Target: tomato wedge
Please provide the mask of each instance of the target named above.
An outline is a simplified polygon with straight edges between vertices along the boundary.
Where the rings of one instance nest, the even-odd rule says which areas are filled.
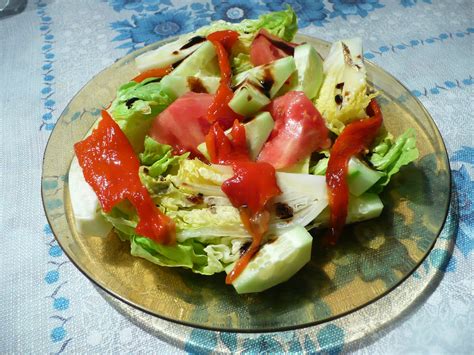
[[[309,100],[303,92],[296,91],[292,91],[276,99],[270,104],[268,109],[275,121],[275,125],[271,134],[257,158],[257,161],[267,162],[273,165],[276,169],[280,169],[289,167],[303,159],[316,150],[328,148],[330,145],[330,141],[328,137],[329,132],[325,125],[324,121],[312,102]]]
[[[129,141],[118,125],[107,112],[102,110],[102,119],[97,127],[90,136],[74,145],[75,152],[84,175],[85,179],[94,190],[104,211],[109,212],[118,203],[126,199],[133,204],[139,217],[139,222],[136,228],[136,232],[159,243],[170,244],[175,241],[175,227],[174,222],[156,207],[147,190],[142,184],[138,174],[140,163]]]
[[[371,118],[355,121],[346,126],[340,135],[336,140],[332,148],[326,173],[326,180],[328,191],[329,204],[331,213],[330,218],[330,232],[328,240],[329,244],[334,245],[337,241],[342,231],[346,221],[349,196],[349,191],[347,181],[347,175],[348,163],[351,157],[366,149],[376,136],[383,120],[381,111],[374,98],[370,103],[367,111]]]
[[[275,169],[269,163],[257,163],[250,160],[246,143],[245,129],[243,125],[236,120],[231,131],[232,140],[227,137],[218,123],[214,123],[206,138],[206,144],[212,163],[229,164],[233,167],[234,175],[223,183],[221,188],[235,207],[239,209],[242,222],[252,238],[252,243],[244,254],[237,262],[233,270],[227,275],[226,283],[230,284],[237,278],[260,247],[263,236],[268,229],[270,215],[266,208],[268,201],[281,193],[276,181]]]
[[[264,29],[261,29],[254,39],[251,45],[250,54],[250,61],[255,66],[263,65],[284,57],[289,56],[294,54],[294,48],[298,45],[293,43],[285,41],[278,37],[271,34]]]
[[[217,54],[219,67],[221,74],[220,84],[217,90],[214,100],[209,108],[207,117],[209,122],[213,123],[217,121],[221,126],[224,129],[230,128],[235,119],[241,121],[243,117],[234,112],[228,105],[233,96],[233,92],[231,86],[231,77],[232,73],[229,58],[229,53],[232,47],[238,39],[239,35],[237,32],[229,30],[225,30],[212,33],[207,38],[214,46]]]

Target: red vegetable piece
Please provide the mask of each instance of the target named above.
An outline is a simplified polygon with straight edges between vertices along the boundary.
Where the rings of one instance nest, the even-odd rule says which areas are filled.
[[[254,39],[251,45],[250,54],[250,61],[255,66],[263,65],[284,57],[289,56],[294,54],[294,49],[298,44],[291,43],[271,34],[264,29],[261,29]]]
[[[342,231],[346,221],[349,196],[349,191],[346,178],[347,178],[348,163],[351,157],[366,149],[376,136],[383,120],[381,111],[374,98],[370,103],[367,111],[371,118],[355,121],[346,126],[340,135],[336,140],[332,148],[326,173],[326,181],[328,189],[329,204],[331,212],[330,219],[330,232],[328,240],[332,246],[336,243]]]
[[[229,53],[232,47],[238,39],[238,33],[230,30],[225,30],[212,33],[206,38],[212,42],[215,48],[221,73],[221,77],[220,84],[217,90],[214,100],[209,108],[207,117],[209,122],[213,123],[217,121],[224,130],[231,126],[235,119],[242,120],[243,116],[239,115],[232,110],[228,105],[233,96],[233,92],[231,86],[231,76],[232,74],[229,59]]]
[[[201,93],[194,93],[190,92],[182,96],[176,100],[155,118],[148,133],[152,138],[161,143],[171,145],[176,154],[181,154],[185,152],[190,152],[195,156],[201,155],[197,148],[198,145],[203,142],[211,126],[207,118],[208,109],[213,101],[213,95]]]
[[[157,78],[161,78],[169,73],[174,69],[170,66],[167,67],[163,68],[154,68],[146,71],[133,78],[132,81],[139,83],[148,78],[154,77]]]
[[[147,190],[141,183],[138,173],[140,163],[125,135],[117,124],[106,111],[102,111],[102,119],[97,127],[88,138],[75,144],[74,148],[85,179],[94,190],[104,211],[109,212],[118,203],[127,199],[133,204],[139,217],[139,222],[136,228],[137,233],[160,243],[169,244],[175,242],[175,227],[174,222],[156,207]]]
[[[288,168],[313,152],[317,150],[328,148],[330,145],[329,133],[321,116],[311,101],[306,96],[303,92],[292,91],[274,100],[270,105],[268,109],[275,121],[275,125],[271,134],[257,158],[257,161],[270,163],[277,169]]]

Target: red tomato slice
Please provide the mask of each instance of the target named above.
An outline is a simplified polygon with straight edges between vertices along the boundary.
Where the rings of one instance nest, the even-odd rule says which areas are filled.
[[[257,158],[258,162],[268,162],[277,169],[287,168],[317,150],[330,147],[330,140],[328,136],[328,130],[325,125],[324,121],[312,102],[307,98],[303,92],[292,91],[274,100],[269,107],[269,111],[275,121],[275,126],[268,140]]]
[[[255,66],[262,65],[290,55],[293,55],[296,44],[289,42],[287,42],[280,38],[271,34],[262,28],[259,32],[253,41],[251,46],[250,53],[250,59],[251,63]]]
[[[156,117],[148,133],[151,137],[161,143],[171,145],[176,153],[190,152],[197,156],[200,156],[197,146],[204,141],[211,125],[207,118],[208,109],[213,101],[213,95],[202,93],[194,93],[190,92],[180,97],[161,113]]]

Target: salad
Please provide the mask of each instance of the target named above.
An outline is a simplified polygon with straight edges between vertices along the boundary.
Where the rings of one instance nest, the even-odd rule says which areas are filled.
[[[156,49],[137,56],[134,62],[140,74],[118,89],[116,97],[84,139],[75,144],[76,157],[72,161],[69,174],[69,190],[77,228],[81,235],[106,236],[113,230],[120,239],[131,244],[131,254],[162,266],[186,268],[196,273],[207,275],[226,272],[226,284],[232,284],[238,293],[260,292],[288,280],[310,260],[313,235],[323,239],[330,246],[336,243],[346,224],[378,217],[383,209],[379,194],[401,167],[417,159],[418,153],[413,129],[396,138],[384,129],[382,113],[377,103],[377,93],[367,85],[361,39],[355,38],[334,42],[324,61],[310,44],[292,42],[297,30],[297,17],[289,6],[285,11],[268,13],[255,20],[245,20],[237,24],[218,21]]]

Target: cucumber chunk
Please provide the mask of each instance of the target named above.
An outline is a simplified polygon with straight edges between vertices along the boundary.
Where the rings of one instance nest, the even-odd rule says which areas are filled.
[[[297,82],[295,86],[290,89],[290,91],[303,91],[310,100],[317,96],[323,80],[323,61],[315,49],[309,44],[303,44],[295,48],[294,56],[297,72]]]
[[[360,196],[364,193],[371,187],[381,178],[386,174],[375,170],[369,167],[358,158],[352,157],[349,161],[348,168],[347,181],[350,193],[355,196]],[[322,159],[312,168],[311,173],[315,175],[325,175],[329,159],[327,158]]]
[[[244,270],[232,284],[239,294],[260,292],[286,281],[302,268],[305,264],[309,262],[311,257],[312,237],[303,226],[298,226],[279,236],[272,242],[263,245]]]
[[[214,94],[219,86],[220,78],[218,77],[212,77],[204,76],[206,77],[192,76],[174,76],[168,75],[163,77],[160,83],[163,91],[172,98],[176,99],[181,96],[188,92],[204,92]]]
[[[262,109],[262,108],[270,103],[270,99],[261,91],[261,88],[256,86],[250,82],[246,81],[240,88],[238,88],[235,92],[233,97],[229,103],[229,107],[235,112],[246,117],[250,117]]]
[[[269,63],[264,65],[258,66],[237,75],[233,78],[233,86],[239,86],[247,80],[252,82],[253,84],[262,86],[264,94],[269,98],[273,98],[278,92],[285,82],[296,69],[294,57],[288,56]]]
[[[346,224],[354,223],[379,217],[383,209],[383,204],[378,195],[374,193],[365,193],[359,196],[349,195],[348,213],[346,220]],[[329,207],[326,207],[316,218],[312,225],[316,227],[323,226],[329,225],[330,215]]]

